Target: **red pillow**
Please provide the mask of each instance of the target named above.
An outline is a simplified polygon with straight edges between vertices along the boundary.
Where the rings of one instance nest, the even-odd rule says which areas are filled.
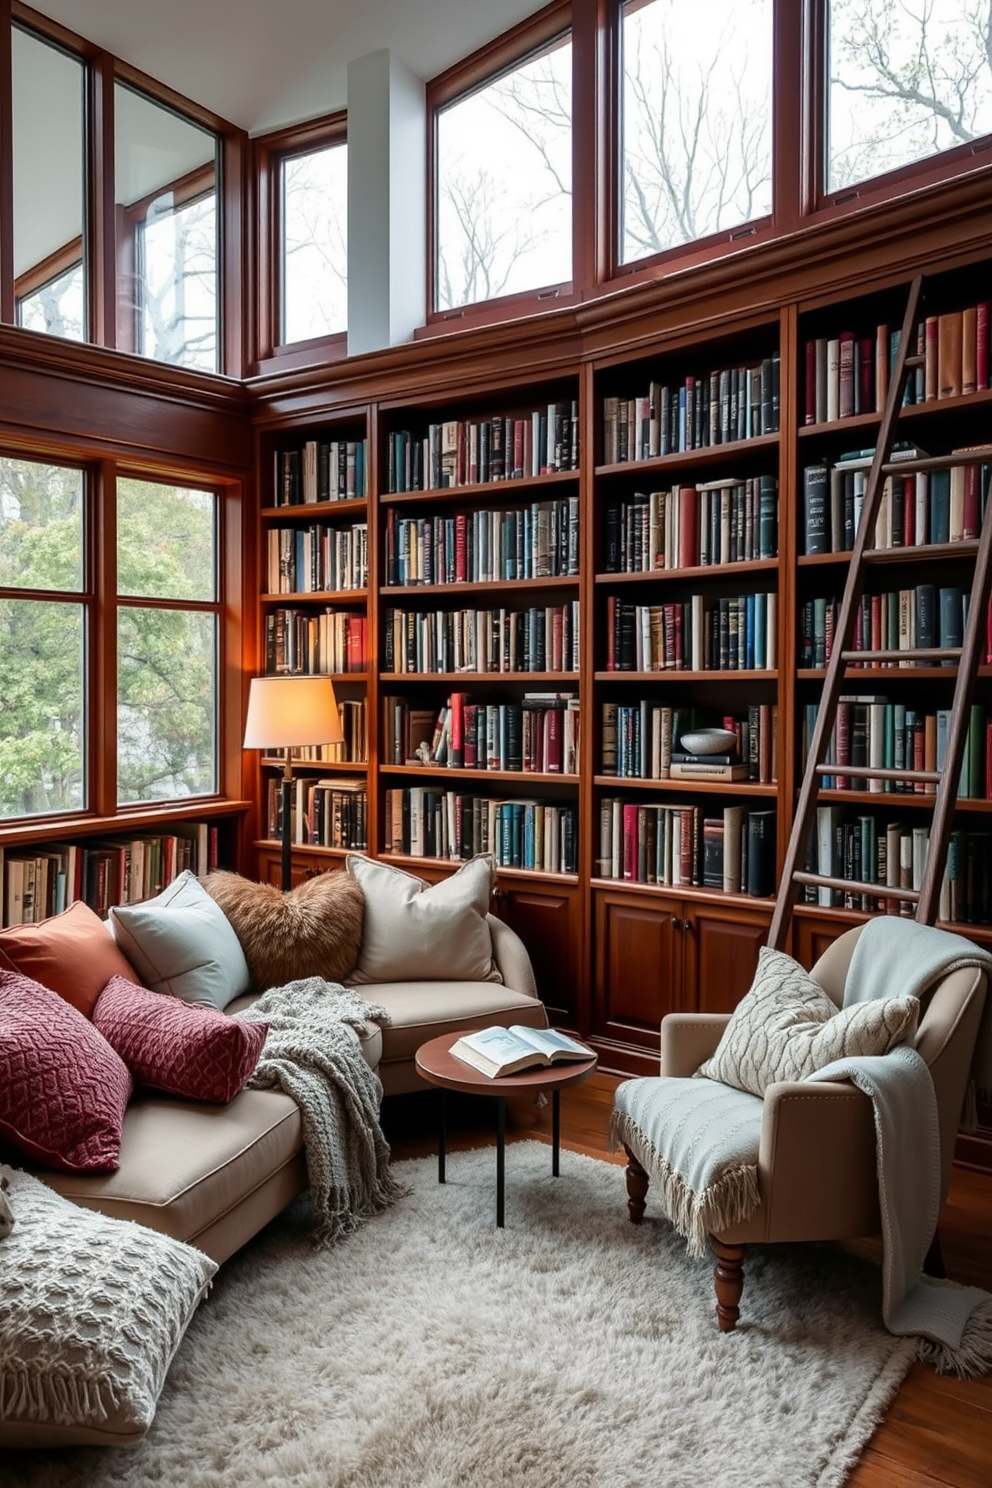
[[[111,977],[120,975],[134,979],[135,973],[104,922],[82,901],[77,901],[65,911],[35,924],[18,925],[0,932],[0,952],[15,969],[54,991],[88,1017],[101,991]]]
[[[93,1023],[127,1065],[136,1082],[176,1095],[201,1101],[227,1103],[241,1090],[257,1065],[267,1033],[267,1024],[237,1020],[215,1009],[147,989],[123,977],[114,976],[102,992],[93,1011]]]
[[[23,1155],[46,1166],[68,1172],[108,1172],[118,1168],[124,1114],[133,1086],[126,1064],[82,1014],[54,992],[18,972],[0,971],[0,1138],[8,1140]]]

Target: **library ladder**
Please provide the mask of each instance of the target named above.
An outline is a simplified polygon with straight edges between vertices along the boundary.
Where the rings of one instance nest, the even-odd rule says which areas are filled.
[[[862,512],[833,637],[819,708],[807,757],[768,939],[770,947],[783,949],[800,887],[809,885],[915,904],[915,921],[932,925],[937,917],[942,873],[957,796],[957,783],[965,747],[972,692],[980,659],[992,569],[992,510],[986,511],[976,548],[967,615],[960,647],[871,650],[852,650],[855,624],[869,566],[888,562],[929,563],[963,551],[961,543],[875,549],[875,529],[885,480],[890,475],[947,469],[963,463],[961,453],[890,461],[907,380],[925,361],[916,351],[916,330],[924,294],[924,279],[918,275],[911,285],[877,443],[867,481]],[[852,881],[806,871],[803,866],[825,775],[837,775],[838,765],[824,763],[849,665],[853,664],[938,665],[947,661],[957,667],[945,754],[940,771],[843,765],[844,776],[879,781],[898,780],[933,788],[933,808],[926,859],[918,889],[886,886],[882,895],[878,883]]]

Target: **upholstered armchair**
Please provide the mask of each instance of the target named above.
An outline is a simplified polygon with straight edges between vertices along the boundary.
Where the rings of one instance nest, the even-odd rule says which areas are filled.
[[[705,1081],[713,1097],[715,1119],[720,1120],[720,1099],[726,1095],[732,1120],[760,1122],[757,1163],[757,1203],[746,1218],[709,1231],[709,1242],[716,1254],[715,1285],[720,1330],[731,1331],[738,1321],[747,1247],[756,1243],[839,1240],[876,1235],[881,1230],[872,1101],[851,1083],[803,1080],[771,1084],[762,1098]],[[629,1158],[626,1172],[629,1216],[634,1224],[643,1220],[650,1172],[665,1174],[668,1204],[672,1202],[671,1170],[665,1152],[658,1149],[660,1127],[648,1114],[662,1110],[668,1096],[690,1091],[686,1082],[715,1051],[730,1015],[676,1014],[664,1018],[661,1029],[661,1077],[627,1083],[632,1094],[625,1101],[625,1086],[618,1087],[613,1127]],[[920,997],[920,1020],[915,1045],[932,1076],[939,1120],[940,1202],[946,1197],[954,1148],[986,992],[986,971],[974,965],[951,971]],[[842,934],[811,969],[812,976],[840,1008],[852,953],[863,926]],[[690,1142],[706,1141],[705,1120]],[[935,1238],[930,1259],[940,1260]]]

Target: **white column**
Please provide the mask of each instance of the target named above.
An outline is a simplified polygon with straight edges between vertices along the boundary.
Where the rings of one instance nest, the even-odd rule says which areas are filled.
[[[348,63],[348,351],[352,355],[410,341],[416,327],[424,324],[426,308],[426,117],[425,86],[389,50],[381,50]]]

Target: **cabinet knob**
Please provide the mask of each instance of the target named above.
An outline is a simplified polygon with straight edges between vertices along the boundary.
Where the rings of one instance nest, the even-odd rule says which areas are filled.
[[[673,916],[671,920],[672,928],[676,930],[680,929],[681,925],[681,921],[677,916]]]

